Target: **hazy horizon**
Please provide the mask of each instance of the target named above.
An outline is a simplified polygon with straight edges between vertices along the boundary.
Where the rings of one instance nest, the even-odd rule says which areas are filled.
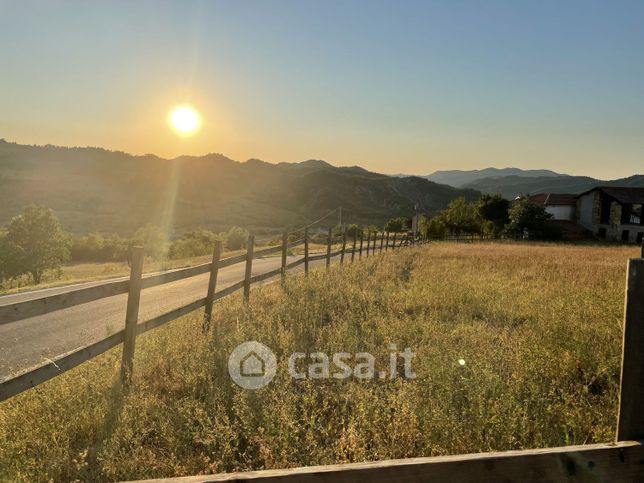
[[[3,61],[3,76],[0,82],[0,137],[23,144],[100,147],[135,154],[153,153],[164,158],[220,152],[233,159],[257,158],[271,163],[321,159],[338,166],[357,165],[374,172],[422,175],[449,169],[480,169],[492,166],[550,170],[605,179],[625,177],[641,171],[644,148],[644,31],[640,26],[644,4],[637,2],[541,2],[537,4],[505,2],[407,2],[396,4],[381,1],[327,2],[151,2],[90,4],[74,0],[56,3],[4,0],[0,28],[0,57]],[[192,104],[204,118],[200,133],[186,139],[167,129],[167,111],[183,102]]]
[[[167,157],[154,153],[131,153],[116,149],[112,149],[101,146],[85,146],[79,145],[67,146],[49,143],[44,144],[26,143],[21,143],[10,139],[0,138],[0,140],[12,144],[44,148],[49,147],[67,149],[99,149],[111,152],[123,153],[127,155],[143,157],[148,156],[153,156],[163,160],[171,161],[184,156],[195,157],[203,157],[211,155],[222,156],[236,162],[245,163],[253,160],[257,160],[275,165],[284,163],[291,164],[297,164],[310,161],[323,161],[335,167],[364,167],[355,163],[339,164],[333,160],[310,158],[297,160],[277,161],[270,161],[258,156],[254,156],[244,159],[237,159],[219,151],[213,151],[200,154],[181,154],[171,157]],[[517,166],[501,165],[496,166],[490,165],[483,167],[470,170],[458,168],[450,168],[423,173],[407,173],[395,171],[374,171],[382,174],[396,176],[415,176],[424,177],[442,171],[472,171],[490,169],[519,169],[527,171],[538,170],[549,170],[540,166],[531,167],[517,168]],[[590,176],[583,173],[573,173],[551,170],[559,175],[576,176]],[[624,177],[643,174],[638,172],[634,172]]]

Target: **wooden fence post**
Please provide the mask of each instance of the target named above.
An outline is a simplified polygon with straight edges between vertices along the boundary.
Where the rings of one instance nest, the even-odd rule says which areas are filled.
[[[332,238],[332,228],[329,228],[328,233],[327,247],[326,260],[326,268],[329,269],[330,265],[331,250]]]
[[[371,244],[371,233],[369,230],[367,234],[366,249],[366,257],[369,257],[369,255]]]
[[[389,247],[389,232],[386,232],[386,238],[385,247],[385,251],[387,251]]]
[[[139,246],[131,247],[131,266],[129,283],[123,346],[121,372],[121,385],[126,388],[130,385],[133,367],[139,307],[140,302],[141,284],[143,261],[143,248]]]
[[[359,254],[359,258],[360,260],[362,256],[363,242],[364,238],[364,234],[363,231],[361,231],[360,236]]]
[[[304,261],[305,275],[308,275],[309,269],[309,252],[308,233],[308,229],[307,227],[304,231]]]
[[[222,242],[216,239],[213,254],[206,300],[202,330],[205,333],[209,331],[212,317],[213,304],[218,274],[218,268],[221,252]]]
[[[351,255],[351,263],[355,262],[354,261],[356,248],[357,239],[357,235],[358,234],[354,233],[353,238],[352,250]]]
[[[381,233],[380,247],[379,252],[382,253],[383,249],[384,242],[385,236],[384,232]]]
[[[621,380],[617,433],[616,437],[617,441],[633,440],[644,440],[644,349],[644,295],[644,259],[631,259],[628,263],[627,282],[625,301]]]
[[[249,235],[247,242],[247,250],[245,271],[244,286],[244,298],[247,303],[249,301],[250,291],[251,284],[250,281],[252,273],[252,268],[254,249],[254,235]]]
[[[396,242],[397,234],[395,231],[394,233],[392,246],[392,250],[394,250],[396,247]]]
[[[342,246],[341,253],[340,264],[342,264],[344,263],[346,244],[346,226],[343,231]]]
[[[375,255],[377,239],[377,231],[375,231],[373,236],[373,240],[372,255]]]
[[[286,275],[287,248],[288,241],[288,237],[287,232],[284,232],[282,236],[282,240],[281,261],[281,275],[282,283],[284,282]]]

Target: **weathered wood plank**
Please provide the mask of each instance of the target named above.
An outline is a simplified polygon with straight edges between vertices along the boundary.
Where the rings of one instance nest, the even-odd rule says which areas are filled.
[[[129,280],[118,280],[120,281],[109,282],[99,285],[82,289],[72,290],[68,292],[13,304],[0,306],[0,325],[17,321],[41,315],[108,297],[119,295],[128,292]]]
[[[220,299],[233,293],[243,288],[244,286],[245,280],[242,279],[234,284],[230,285],[230,286],[225,288],[220,291],[215,293],[214,298],[215,301]]]
[[[326,253],[318,253],[320,254],[310,255],[308,257],[308,261],[311,262],[324,259],[326,258]]]
[[[249,235],[247,242],[247,251],[246,258],[244,292],[244,298],[248,302],[250,294],[250,281],[252,272],[252,268],[254,245],[254,235]]]
[[[12,376],[0,382],[0,402],[34,387],[67,371],[101,354],[123,342],[124,329],[98,342],[74,350],[59,356],[47,363],[34,368],[30,368],[17,375]]]
[[[243,254],[227,258],[220,260],[219,267],[219,269],[221,269],[238,263],[245,262],[247,258],[247,254]]]
[[[281,267],[270,271],[256,275],[252,277],[251,278],[251,285],[254,283],[260,282],[275,276],[280,275],[282,271]]]
[[[296,260],[286,265],[286,270],[289,270],[298,266],[304,263],[304,258],[303,258]]]
[[[640,442],[629,441],[620,443],[527,450],[393,460],[374,462],[321,466],[188,477],[148,480],[148,483],[187,483],[233,481],[255,481],[266,483],[353,483],[374,482],[427,483],[448,482],[453,483],[486,482],[580,482],[596,481],[625,482],[643,481],[644,477],[644,448]]]
[[[206,263],[186,268],[174,270],[154,275],[144,276],[142,280],[142,288],[144,289],[180,280],[207,273],[211,270],[211,262]]]
[[[308,275],[309,269],[309,245],[308,232],[308,228],[305,228],[304,233],[304,269],[305,275]]]
[[[208,286],[206,296],[203,324],[203,332],[209,332],[212,315],[213,305],[218,275],[219,262],[221,254],[222,244],[221,240],[216,240],[214,247]]]
[[[178,308],[172,310],[141,323],[137,325],[137,336],[148,331],[159,327],[171,321],[188,314],[206,305],[206,298],[202,298]],[[215,294],[215,297],[221,293],[221,292]]]
[[[628,263],[626,285],[622,356],[621,389],[618,415],[617,440],[644,439],[644,296],[644,259],[631,259]]]
[[[121,383],[125,388],[130,384],[133,367],[137,328],[141,289],[143,261],[144,260],[143,247],[137,246],[131,248],[131,266],[125,323],[121,370]]]
[[[258,258],[275,253],[279,253],[282,249],[282,245],[277,245],[277,246],[261,249],[263,250],[258,250],[254,252],[254,258]]]
[[[287,239],[288,235],[285,231],[282,236],[281,253],[281,278],[283,283],[285,280],[286,274],[287,252],[287,245],[288,247]]]
[[[304,239],[301,239],[288,243],[287,247],[290,249],[304,244]]]
[[[328,228],[327,244],[327,248],[325,265],[328,270],[330,266],[331,252],[333,240],[332,239],[332,228]]]

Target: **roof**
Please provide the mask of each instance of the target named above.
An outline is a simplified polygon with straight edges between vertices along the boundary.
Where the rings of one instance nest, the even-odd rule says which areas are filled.
[[[598,190],[611,197],[620,203],[625,204],[644,204],[644,188],[625,187],[599,186],[582,193],[578,196],[582,196],[594,191]]]
[[[558,205],[559,206],[572,206],[576,205],[577,196],[572,194],[539,193],[528,197],[530,202],[537,204],[542,204],[548,206]]]

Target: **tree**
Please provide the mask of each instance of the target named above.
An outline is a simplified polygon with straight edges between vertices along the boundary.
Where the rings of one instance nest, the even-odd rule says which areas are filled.
[[[151,224],[147,224],[136,231],[132,239],[133,243],[143,246],[145,254],[155,260],[161,259],[164,257],[166,250],[166,237],[163,231],[158,226]]]
[[[61,265],[69,258],[69,237],[62,229],[60,223],[51,210],[43,206],[31,205],[25,209],[21,215],[14,217],[8,225],[6,234],[2,237],[0,249],[0,262],[4,276],[8,278],[14,278],[24,274],[29,274],[34,284],[39,284],[45,271],[60,269]]]
[[[480,231],[480,219],[476,205],[467,202],[463,197],[459,197],[451,202],[446,209],[440,215],[442,221],[448,230],[458,236],[463,232],[468,233],[475,233]]]
[[[353,224],[351,224],[347,226],[347,237],[348,239],[359,238],[361,233],[363,233],[363,229],[358,226],[359,225]]]
[[[399,233],[407,230],[408,226],[408,220],[403,217],[397,217],[391,219],[385,224],[384,229],[387,232]]]
[[[209,230],[203,229],[187,233],[176,239],[170,244],[168,255],[170,259],[176,259],[185,258],[208,254],[212,253],[215,241],[221,237]]]
[[[111,234],[106,237],[98,233],[90,233],[86,235],[74,237],[71,246],[71,260],[75,262],[94,262],[123,261],[127,260],[128,246],[128,241],[116,234]]]
[[[551,223],[552,215],[547,212],[544,206],[533,203],[526,199],[522,199],[514,202],[509,211],[509,217],[510,221],[506,228],[507,233],[513,236],[524,238],[543,240],[551,240],[560,238],[560,234],[556,227]]]
[[[497,236],[501,234],[505,226],[509,221],[509,215],[508,213],[510,205],[509,201],[505,199],[499,194],[492,195],[484,194],[480,198],[477,204],[478,214],[484,220],[491,223],[486,223],[485,225],[490,230],[492,235]]]
[[[249,233],[246,229],[239,227],[231,227],[226,236],[226,245],[227,249],[232,250],[238,250],[246,247]]]
[[[441,217],[439,216],[435,216],[428,219],[422,219],[420,223],[420,231],[423,236],[431,238],[443,238],[446,233],[446,227]]]

